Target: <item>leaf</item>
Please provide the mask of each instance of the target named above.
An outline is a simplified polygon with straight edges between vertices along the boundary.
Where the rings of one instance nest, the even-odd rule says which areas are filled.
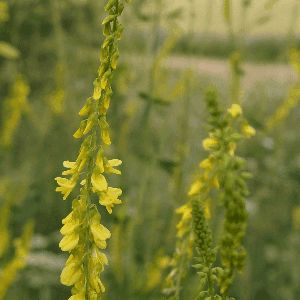
[[[8,59],[17,59],[20,55],[20,53],[18,49],[17,49],[13,46],[8,43],[1,41],[0,42],[0,55],[1,55]]]

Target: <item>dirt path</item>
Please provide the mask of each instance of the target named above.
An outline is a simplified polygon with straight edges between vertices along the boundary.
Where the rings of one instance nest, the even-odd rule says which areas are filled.
[[[243,67],[245,74],[242,80],[243,89],[246,94],[254,88],[258,83],[264,85],[266,92],[271,98],[276,97],[280,98],[286,96],[286,90],[290,84],[297,82],[297,76],[292,67],[285,64],[263,64],[245,63]],[[228,89],[229,75],[229,68],[227,60],[222,60],[206,58],[192,57],[191,58],[180,56],[171,56],[163,62],[163,65],[171,69],[185,69],[191,66],[199,75],[206,76],[223,89]],[[150,59],[143,56],[129,55],[131,56],[126,55],[126,59],[129,62],[145,65],[150,63]]]

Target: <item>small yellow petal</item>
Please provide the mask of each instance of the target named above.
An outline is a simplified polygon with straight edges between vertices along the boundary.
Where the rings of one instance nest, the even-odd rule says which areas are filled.
[[[93,172],[93,174],[91,178],[92,185],[99,191],[103,191],[107,190],[107,182],[105,178],[102,174]]]
[[[73,249],[77,246],[79,239],[79,235],[74,233],[71,233],[73,234],[67,235],[63,238],[59,244],[59,248],[60,247],[62,251],[69,251]]]

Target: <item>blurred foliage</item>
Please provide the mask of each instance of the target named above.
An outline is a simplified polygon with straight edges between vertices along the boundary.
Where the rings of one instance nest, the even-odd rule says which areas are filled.
[[[103,299],[164,299],[162,292],[165,280],[171,270],[170,264],[176,247],[176,224],[178,220],[174,210],[186,203],[188,187],[196,176],[197,163],[206,157],[201,143],[207,132],[202,125],[204,117],[204,89],[213,82],[218,89],[222,106],[229,107],[229,74],[213,68],[209,71],[199,69],[203,57],[228,59],[236,47],[229,38],[195,32],[193,38],[179,27],[177,21],[185,16],[188,9],[186,1],[177,9],[172,8],[163,1],[135,0],[121,18],[127,29],[119,46],[121,55],[118,68],[114,74],[113,87],[114,93],[108,115],[113,145],[107,152],[123,161],[121,178],[109,178],[114,186],[121,186],[123,205],[115,208],[116,214],[111,218],[103,213],[104,221],[113,234],[106,253],[110,263],[103,273],[103,280],[107,289]],[[27,257],[27,267],[18,271],[3,299],[45,300],[69,298],[69,289],[60,284],[59,276],[67,257],[59,248],[61,220],[70,212],[71,200],[63,202],[55,190],[54,178],[63,171],[62,161],[76,156],[79,144],[72,136],[80,119],[77,113],[90,95],[99,62],[100,47],[104,40],[101,23],[105,16],[103,8],[105,1],[97,0],[10,0],[0,2],[0,210],[5,215],[0,221],[0,277],[14,257],[13,241],[22,236],[23,227],[32,219],[35,223],[31,251]],[[241,99],[244,116],[257,131],[257,135],[239,147],[238,155],[247,158],[249,171],[253,174],[248,187],[250,193],[246,205],[249,214],[247,231],[244,243],[248,253],[244,273],[237,275],[231,291],[234,298],[242,300],[299,299],[300,264],[299,204],[300,186],[300,137],[296,125],[300,117],[298,93],[291,94],[294,102],[282,119],[271,127],[267,123],[289,99],[286,93],[298,87],[298,75],[288,71],[298,66],[300,42],[295,38],[291,52],[287,51],[287,37],[246,38],[240,68],[245,72],[241,79],[241,85],[245,90]],[[193,300],[197,295],[197,272],[187,264],[186,275],[182,282],[181,299]],[[210,226],[216,244],[220,236],[222,208],[212,198]],[[260,66],[253,80],[243,67],[244,61],[282,63],[290,62],[292,66],[278,64],[278,69],[272,69],[272,65]],[[269,70],[266,79],[258,75],[265,70]],[[227,63],[218,62],[220,69],[227,69]],[[265,1],[270,6],[276,5],[276,1]],[[282,73],[283,80],[272,75]],[[266,16],[257,23],[267,22]],[[215,263],[220,265],[220,256]]]

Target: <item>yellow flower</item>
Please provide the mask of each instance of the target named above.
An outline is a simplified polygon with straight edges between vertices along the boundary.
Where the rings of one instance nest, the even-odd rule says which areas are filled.
[[[229,143],[229,154],[232,156],[234,156],[234,152],[236,149],[236,143],[232,141],[232,142]]]
[[[208,151],[210,151],[217,150],[219,143],[217,139],[213,137],[209,137],[211,138],[207,138],[203,140],[203,148]]]
[[[69,251],[75,248],[77,245],[79,241],[79,235],[73,232],[72,234],[67,235],[60,241],[59,246],[60,247],[62,251]]]
[[[110,173],[121,174],[121,171],[118,170],[113,168],[114,166],[118,166],[122,164],[122,161],[118,159],[111,159],[113,160],[108,160],[104,166],[105,173],[110,174]]]
[[[77,219],[73,219],[73,218],[71,219],[66,223],[65,224],[61,229],[60,231],[62,235],[66,235],[72,233],[77,226],[79,225],[79,220]]]
[[[220,186],[219,181],[217,176],[215,176],[210,180],[209,187],[210,187],[214,185],[217,190],[219,190]]]
[[[183,235],[187,233],[189,229],[189,225],[192,218],[192,210],[189,204],[186,204],[177,209],[175,213],[182,214],[182,216],[180,221],[176,226],[177,230],[178,228],[177,237],[178,237]]]
[[[205,201],[204,202],[204,207],[205,217],[206,219],[210,219],[211,217],[210,208],[211,204],[211,200],[209,199]]]
[[[107,211],[111,214],[112,212],[112,207],[114,207],[114,204],[119,204],[123,202],[117,198],[122,194],[122,190],[118,188],[116,188],[108,187],[107,191],[100,192],[99,195],[99,203],[104,206],[106,206]]]
[[[105,288],[100,279],[98,274],[96,272],[92,271],[91,273],[90,271],[89,281],[92,288],[99,294],[101,289],[101,292],[105,292]]]
[[[61,283],[65,285],[70,286],[76,283],[80,278],[83,274],[81,266],[81,262],[80,265],[78,262],[74,262],[65,266],[64,270],[63,268],[60,278],[61,276]]]
[[[108,133],[109,126],[107,122],[106,123],[106,119],[105,117],[101,117],[100,120],[100,124],[99,122],[100,128],[100,132],[102,140],[104,144],[109,145],[111,144],[111,141],[109,135],[109,131]]]
[[[71,192],[76,185],[78,180],[79,180],[79,175],[77,174],[78,175],[74,176],[70,179],[63,178],[59,177],[56,177],[55,179],[60,186],[56,188],[56,191],[60,191],[64,196],[63,199],[64,201]]]
[[[93,244],[92,247],[92,257],[95,262],[94,264],[96,265],[97,263],[104,264],[108,265],[108,260],[105,254],[101,252],[97,249],[96,245]]]
[[[213,164],[212,159],[215,157],[212,155],[210,155],[210,157],[205,159],[201,162],[200,162],[199,166],[202,168],[207,168],[211,170],[213,168],[214,162]]]
[[[91,223],[90,225],[90,229],[96,244],[99,248],[104,249],[106,248],[106,239],[110,238],[111,234],[109,230],[101,224],[100,223],[100,214],[96,214],[93,218]]]
[[[72,175],[75,174],[76,170],[75,166],[76,162],[65,161],[64,160],[63,165],[65,168],[69,168],[71,170],[67,170],[62,173],[62,175],[70,175],[68,174]]]
[[[242,125],[242,133],[243,133],[248,137],[246,138],[250,138],[253,134],[254,136],[256,132],[255,129],[251,126],[249,126],[247,121],[245,119]]]
[[[93,106],[93,102],[91,97],[87,99],[86,103],[79,112],[78,114],[83,117],[84,116],[88,114],[91,110]]]
[[[231,117],[235,118],[242,114],[242,110],[240,106],[241,105],[236,104],[232,104],[231,108],[229,110],[228,108],[228,112],[233,116]]]
[[[196,182],[192,184],[190,189],[188,193],[189,196],[195,195],[199,193],[203,185],[203,182],[201,180],[197,180]]]
[[[71,221],[73,217],[73,210],[67,217],[62,220],[62,224],[66,224],[66,223]]]
[[[99,167],[96,166],[94,169],[91,179],[92,184],[94,188],[98,191],[103,192],[101,191],[106,191],[108,187],[107,182],[105,178],[100,172]]]

